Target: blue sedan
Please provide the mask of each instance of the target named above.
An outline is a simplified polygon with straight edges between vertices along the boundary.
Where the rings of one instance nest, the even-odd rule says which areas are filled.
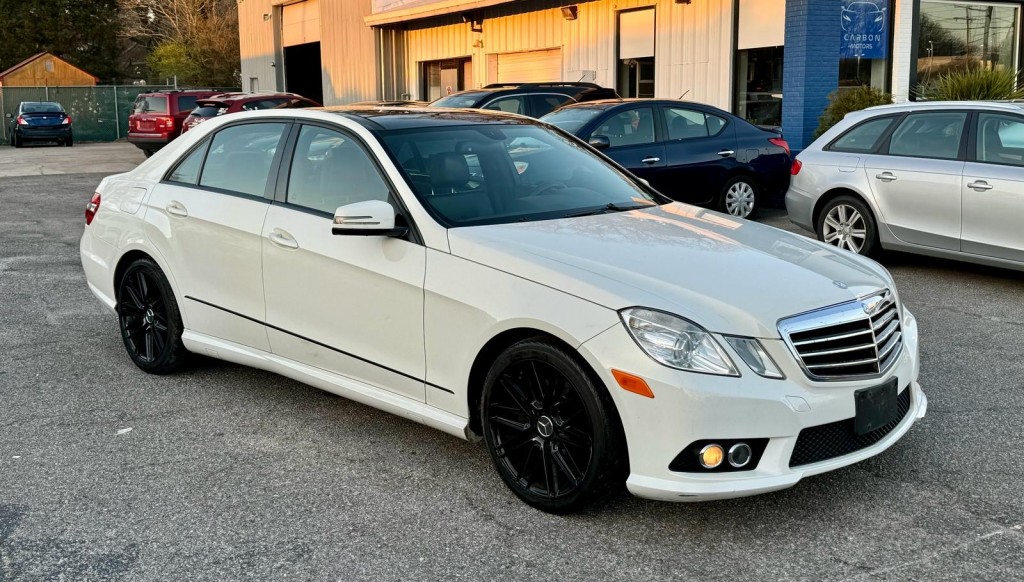
[[[711,207],[740,218],[751,218],[763,204],[781,201],[789,185],[791,158],[789,146],[780,133],[753,125],[734,115],[711,106],[680,100],[615,99],[569,105],[545,116],[541,119],[582,138],[667,196],[678,201]]]

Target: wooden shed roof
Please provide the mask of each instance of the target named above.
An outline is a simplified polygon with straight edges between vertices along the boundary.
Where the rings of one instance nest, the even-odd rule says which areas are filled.
[[[50,57],[54,59],[59,60],[71,67],[72,67],[93,78],[98,82],[99,78],[78,67],[59,57],[49,52],[41,52],[1,72],[0,73],[0,82],[2,82],[5,77],[16,72],[34,62],[44,57]]]

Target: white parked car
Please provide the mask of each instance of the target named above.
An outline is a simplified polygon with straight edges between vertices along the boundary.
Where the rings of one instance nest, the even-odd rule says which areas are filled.
[[[1024,212],[1024,104],[969,102],[927,102],[875,107],[852,113],[801,152],[794,163],[786,204],[792,222],[815,232],[821,241],[868,256],[881,248],[956,259],[1016,269],[1024,269],[1024,230],[1019,226]]]
[[[182,368],[191,352],[266,369],[470,440],[483,439],[503,480],[520,499],[549,512],[572,511],[625,486],[640,497],[682,501],[735,497],[787,488],[806,477],[875,456],[898,440],[927,409],[919,383],[917,321],[901,303],[890,275],[877,263],[780,230],[667,200],[580,141],[533,120],[502,113],[398,108],[274,111],[239,114],[203,123],[130,172],[103,180],[87,209],[81,254],[90,289],[117,314],[128,355],[145,372],[168,373]]]

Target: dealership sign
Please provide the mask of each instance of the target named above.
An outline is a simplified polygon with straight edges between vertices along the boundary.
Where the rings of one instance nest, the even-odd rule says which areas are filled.
[[[840,58],[884,59],[888,57],[889,37],[889,10],[890,0],[842,0]]]

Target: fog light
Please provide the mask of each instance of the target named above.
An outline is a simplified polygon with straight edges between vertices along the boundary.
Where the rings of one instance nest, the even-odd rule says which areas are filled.
[[[741,468],[745,466],[750,462],[752,455],[751,448],[745,443],[738,443],[729,448],[728,459],[730,465],[735,468]]]
[[[709,444],[702,448],[699,455],[700,463],[705,469],[713,469],[719,466],[724,459],[725,454],[723,448],[717,444]]]

